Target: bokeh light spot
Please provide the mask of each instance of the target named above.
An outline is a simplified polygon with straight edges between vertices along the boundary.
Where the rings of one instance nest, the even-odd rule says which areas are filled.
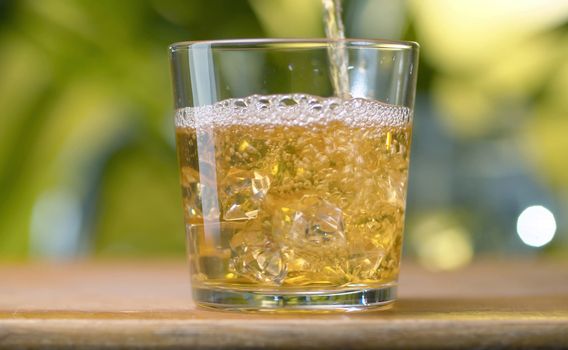
[[[534,247],[540,247],[545,245],[553,239],[557,228],[554,216],[550,210],[542,206],[529,206],[519,216],[517,222],[517,232],[521,240],[527,245]]]
[[[446,230],[435,233],[423,241],[419,252],[419,259],[422,265],[432,270],[452,270],[460,268],[466,265],[471,261],[473,254],[472,246],[465,232],[458,229],[451,228]]]
[[[455,270],[466,266],[472,261],[474,254],[473,244],[469,232],[459,221],[449,214],[438,213],[429,215],[428,218],[422,220],[414,229],[410,238],[416,254],[419,263],[423,266],[430,270],[438,271],[443,270]]]

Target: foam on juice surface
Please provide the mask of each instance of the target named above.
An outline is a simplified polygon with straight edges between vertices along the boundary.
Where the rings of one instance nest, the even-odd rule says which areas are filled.
[[[406,107],[392,105],[373,100],[360,98],[344,99],[335,97],[325,98],[304,94],[288,94],[284,95],[253,95],[245,98],[229,99],[205,106],[181,108],[176,112],[176,127],[189,127],[197,129],[238,125],[271,125],[294,126],[306,126],[314,124],[327,124],[334,121],[340,121],[347,125],[355,127],[401,127],[406,125],[410,122],[411,110]]]

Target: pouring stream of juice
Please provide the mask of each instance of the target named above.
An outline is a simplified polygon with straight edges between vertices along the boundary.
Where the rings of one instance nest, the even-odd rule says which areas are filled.
[[[341,17],[341,0],[322,0],[324,11],[324,26],[326,37],[335,41],[329,49],[330,69],[330,74],[336,95],[343,98],[349,98],[348,57],[345,45],[341,40],[345,38],[344,29]]]

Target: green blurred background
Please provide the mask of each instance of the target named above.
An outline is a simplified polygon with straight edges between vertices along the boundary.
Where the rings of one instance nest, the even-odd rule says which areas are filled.
[[[66,259],[89,256],[184,256],[184,239],[182,213],[175,152],[167,46],[174,41],[250,37],[323,37],[319,0],[0,0],[0,259]],[[456,269],[483,255],[568,258],[568,0],[353,0],[343,2],[347,37],[417,40],[422,45],[407,218],[406,253],[431,269]]]

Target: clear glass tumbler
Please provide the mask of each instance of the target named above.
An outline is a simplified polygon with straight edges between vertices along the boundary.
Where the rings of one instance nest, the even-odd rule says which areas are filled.
[[[200,306],[239,310],[362,310],[387,306],[394,301],[400,262],[419,45],[412,42],[348,39],[337,41],[322,39],[309,40],[263,39],[175,43],[170,48],[176,113],[175,122],[189,260],[194,300]],[[347,91],[337,91],[341,78]]]

